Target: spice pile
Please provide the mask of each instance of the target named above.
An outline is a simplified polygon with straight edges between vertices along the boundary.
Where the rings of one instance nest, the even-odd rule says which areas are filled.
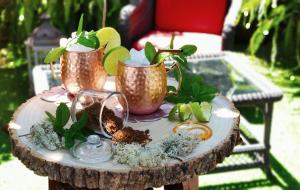
[[[143,131],[140,130],[136,130],[130,127],[124,127],[123,125],[123,121],[120,117],[116,116],[114,112],[106,107],[104,107],[102,114],[102,121],[104,125],[103,127],[107,133],[108,133],[113,136],[112,137],[113,142],[118,143],[134,143],[145,144],[151,141],[149,133],[149,130]],[[99,127],[99,120],[100,110],[101,104],[98,102],[96,102],[76,114],[77,119],[78,117],[79,119],[83,112],[86,112],[88,115],[88,123],[87,121],[86,127],[94,129],[98,129]]]

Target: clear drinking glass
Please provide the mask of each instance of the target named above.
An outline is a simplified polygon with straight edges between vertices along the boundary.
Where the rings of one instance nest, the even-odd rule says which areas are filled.
[[[76,122],[83,110],[87,112],[89,121],[86,127],[90,127],[94,129],[96,133],[108,138],[111,138],[111,134],[107,131],[104,125],[103,117],[105,112],[108,113],[113,114],[119,118],[121,118],[123,123],[123,128],[126,124],[128,119],[129,112],[127,100],[125,96],[122,93],[113,91],[82,90],[81,90],[76,96],[72,103],[71,110],[71,117],[73,122]],[[72,155],[83,162],[90,163],[95,163],[107,161],[111,158],[111,144],[107,141],[103,141],[98,134],[89,135],[86,142],[77,143],[71,150]]]

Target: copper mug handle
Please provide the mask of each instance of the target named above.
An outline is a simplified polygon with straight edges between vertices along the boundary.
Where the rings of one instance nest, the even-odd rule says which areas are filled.
[[[169,68],[166,68],[166,72],[169,73],[169,72],[175,70],[173,69],[177,69],[178,71],[178,84],[175,92],[171,91],[172,92],[167,92],[167,95],[178,95],[179,91],[181,87],[182,81],[182,75],[179,64],[177,62],[173,63]]]

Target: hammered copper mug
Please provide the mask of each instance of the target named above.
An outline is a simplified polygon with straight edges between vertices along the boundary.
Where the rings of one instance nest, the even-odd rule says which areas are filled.
[[[132,66],[119,62],[118,64],[116,80],[116,89],[126,95],[129,107],[129,112],[135,114],[150,114],[156,111],[162,104],[167,93],[167,72],[176,67],[179,71],[179,80],[177,89],[176,94],[180,88],[181,82],[181,74],[177,63],[173,64],[170,69],[166,69],[164,62],[158,64],[143,66]]]
[[[102,62],[103,58],[104,49],[100,48],[92,51],[86,52],[81,52],[65,51],[61,57],[60,62],[61,75],[63,83],[66,89],[72,94],[77,94],[81,90],[85,89],[96,90],[102,90],[107,78],[107,74],[104,69]]]

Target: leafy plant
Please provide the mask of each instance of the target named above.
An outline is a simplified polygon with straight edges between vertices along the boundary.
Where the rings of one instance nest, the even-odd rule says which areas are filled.
[[[75,20],[79,19],[81,13],[84,12],[86,13],[85,23],[88,30],[95,28],[100,28],[102,25],[102,20],[103,0],[63,0],[65,1],[57,0],[46,0],[42,1],[38,0],[10,0],[0,5],[0,45],[5,46],[9,42],[14,46],[13,50],[17,48],[24,48],[24,41],[32,31],[39,23],[39,17],[45,12],[49,13],[52,24],[66,35],[69,34],[77,28]],[[116,27],[118,22],[119,11],[124,5],[128,4],[128,0],[114,0],[112,1],[107,1],[106,25]]]
[[[210,102],[215,96],[217,92],[217,89],[213,86],[212,86],[205,84],[201,76],[194,74],[190,72],[182,66],[181,65],[181,70],[182,80],[181,87],[177,95],[173,94],[168,95],[165,99],[169,102],[174,103],[179,103],[200,102],[204,102],[202,101]],[[169,91],[173,91],[174,92],[175,87],[169,87]]]
[[[185,45],[181,47],[179,53],[175,54],[169,53],[165,53],[160,56],[155,56],[157,52],[153,45],[149,42],[147,42],[145,48],[145,54],[150,63],[153,62],[157,62],[159,63],[165,59],[170,58],[179,63],[179,68],[181,75],[181,86],[178,93],[174,93],[177,89],[173,86],[168,86],[168,94],[165,98],[166,101],[170,102],[175,104],[169,114],[169,120],[176,120],[178,114],[178,118],[180,121],[184,121],[188,119],[193,115],[200,121],[204,121],[203,117],[201,118],[202,112],[201,114],[200,102],[210,102],[215,96],[217,92],[216,88],[212,86],[207,85],[203,82],[202,77],[189,71],[187,57],[192,55],[197,51],[197,47],[193,45]],[[170,46],[171,50],[174,46],[174,41],[175,35],[173,34],[170,41]],[[175,77],[179,82],[179,70],[175,73]],[[159,60],[152,60],[157,58]]]
[[[297,68],[300,69],[300,1],[298,0],[279,1],[275,0],[244,0],[242,6],[237,22],[242,22],[246,29],[250,29],[251,25],[256,24],[256,28],[251,37],[249,47],[249,51],[252,55],[256,54],[259,49],[261,49],[263,41],[265,40],[267,36],[271,35],[271,39],[272,47],[270,57],[273,67],[278,58],[280,54],[284,57],[292,57],[297,63]]]
[[[65,148],[69,149],[70,148],[74,145],[76,139],[77,140],[83,141],[85,140],[87,135],[91,133],[91,131],[83,127],[87,124],[88,119],[88,115],[85,111],[83,113],[78,121],[72,124],[70,128],[67,129],[63,127],[68,123],[68,122],[70,118],[70,113],[69,109],[65,103],[62,103],[57,107],[55,116],[48,112],[46,112],[47,117],[48,115],[48,120],[52,123],[54,130],[58,135],[59,137],[64,138],[64,144]]]

